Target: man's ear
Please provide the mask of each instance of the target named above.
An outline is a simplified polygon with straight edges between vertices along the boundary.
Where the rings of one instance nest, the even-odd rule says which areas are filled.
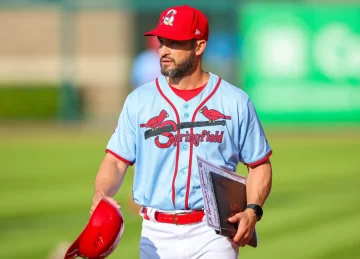
[[[206,48],[207,42],[208,41],[202,40],[197,40],[196,44],[195,53],[198,56],[202,55],[204,52]]]

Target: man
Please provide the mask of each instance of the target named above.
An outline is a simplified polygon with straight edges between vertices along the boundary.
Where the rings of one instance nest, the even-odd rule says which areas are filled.
[[[213,74],[202,70],[202,56],[206,48],[209,33],[207,17],[201,12],[187,5],[166,9],[161,15],[156,29],[144,34],[146,36],[158,36],[160,63],[162,75],[158,79],[136,89],[127,97],[116,128],[108,144],[105,157],[96,176],[95,191],[91,213],[95,209],[100,199],[104,197],[120,207],[113,198],[121,185],[128,166],[136,163],[134,176],[133,197],[135,202],[143,207],[141,211],[143,218],[140,246],[140,258],[237,258],[239,247],[248,244],[257,221],[261,216],[261,207],[270,193],[272,174],[269,158],[272,152],[269,146],[253,105],[245,93]],[[232,240],[223,237],[207,226],[204,216],[204,205],[195,156],[197,155],[223,168],[235,171],[239,161],[248,166],[247,201],[250,206],[246,210],[231,217],[230,222],[239,223],[237,234]]]

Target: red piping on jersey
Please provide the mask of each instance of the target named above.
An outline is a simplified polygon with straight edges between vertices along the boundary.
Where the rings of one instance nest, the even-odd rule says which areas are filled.
[[[175,208],[175,181],[177,174],[178,169],[178,165],[180,150],[180,146],[178,143],[176,149],[176,154],[175,167],[174,174],[172,182],[172,201]],[[156,85],[159,92],[162,96],[170,105],[174,111],[176,115],[177,124],[181,123],[180,122],[180,118],[176,108],[175,107],[172,103],[165,95],[162,91],[159,84],[158,77],[156,80]],[[181,129],[177,130],[177,133],[180,134],[180,130]]]
[[[108,149],[106,149],[105,152],[108,153],[109,153],[116,157],[116,158],[129,165],[133,165],[134,163],[123,158],[112,151]]]
[[[251,167],[256,166],[266,161],[272,154],[272,150],[270,150],[270,152],[263,158],[255,162],[248,164],[245,163],[246,166],[250,166]]]
[[[189,201],[189,196],[191,177],[192,162],[193,146],[193,142],[190,142],[190,152],[189,161],[188,174],[186,190],[185,203],[185,209],[188,210],[189,210],[189,204],[188,199]],[[218,88],[220,84],[222,79],[220,77],[214,89],[210,94],[197,108],[194,113],[191,121],[194,122],[197,114],[201,107],[214,95]],[[193,128],[191,128],[190,131],[191,134],[193,134]]]

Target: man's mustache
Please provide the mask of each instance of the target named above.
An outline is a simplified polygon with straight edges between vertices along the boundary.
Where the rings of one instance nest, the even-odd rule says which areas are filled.
[[[160,59],[160,61],[164,61],[162,60],[165,59],[172,61],[170,62],[174,62],[176,61],[172,58],[168,56],[162,56]]]

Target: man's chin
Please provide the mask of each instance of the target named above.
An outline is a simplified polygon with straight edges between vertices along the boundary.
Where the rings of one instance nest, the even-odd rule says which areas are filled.
[[[165,76],[169,76],[173,74],[173,71],[169,69],[163,69],[162,67],[161,72],[161,74]]]
[[[176,67],[172,64],[161,64],[161,69],[166,71],[170,71],[174,69]]]

